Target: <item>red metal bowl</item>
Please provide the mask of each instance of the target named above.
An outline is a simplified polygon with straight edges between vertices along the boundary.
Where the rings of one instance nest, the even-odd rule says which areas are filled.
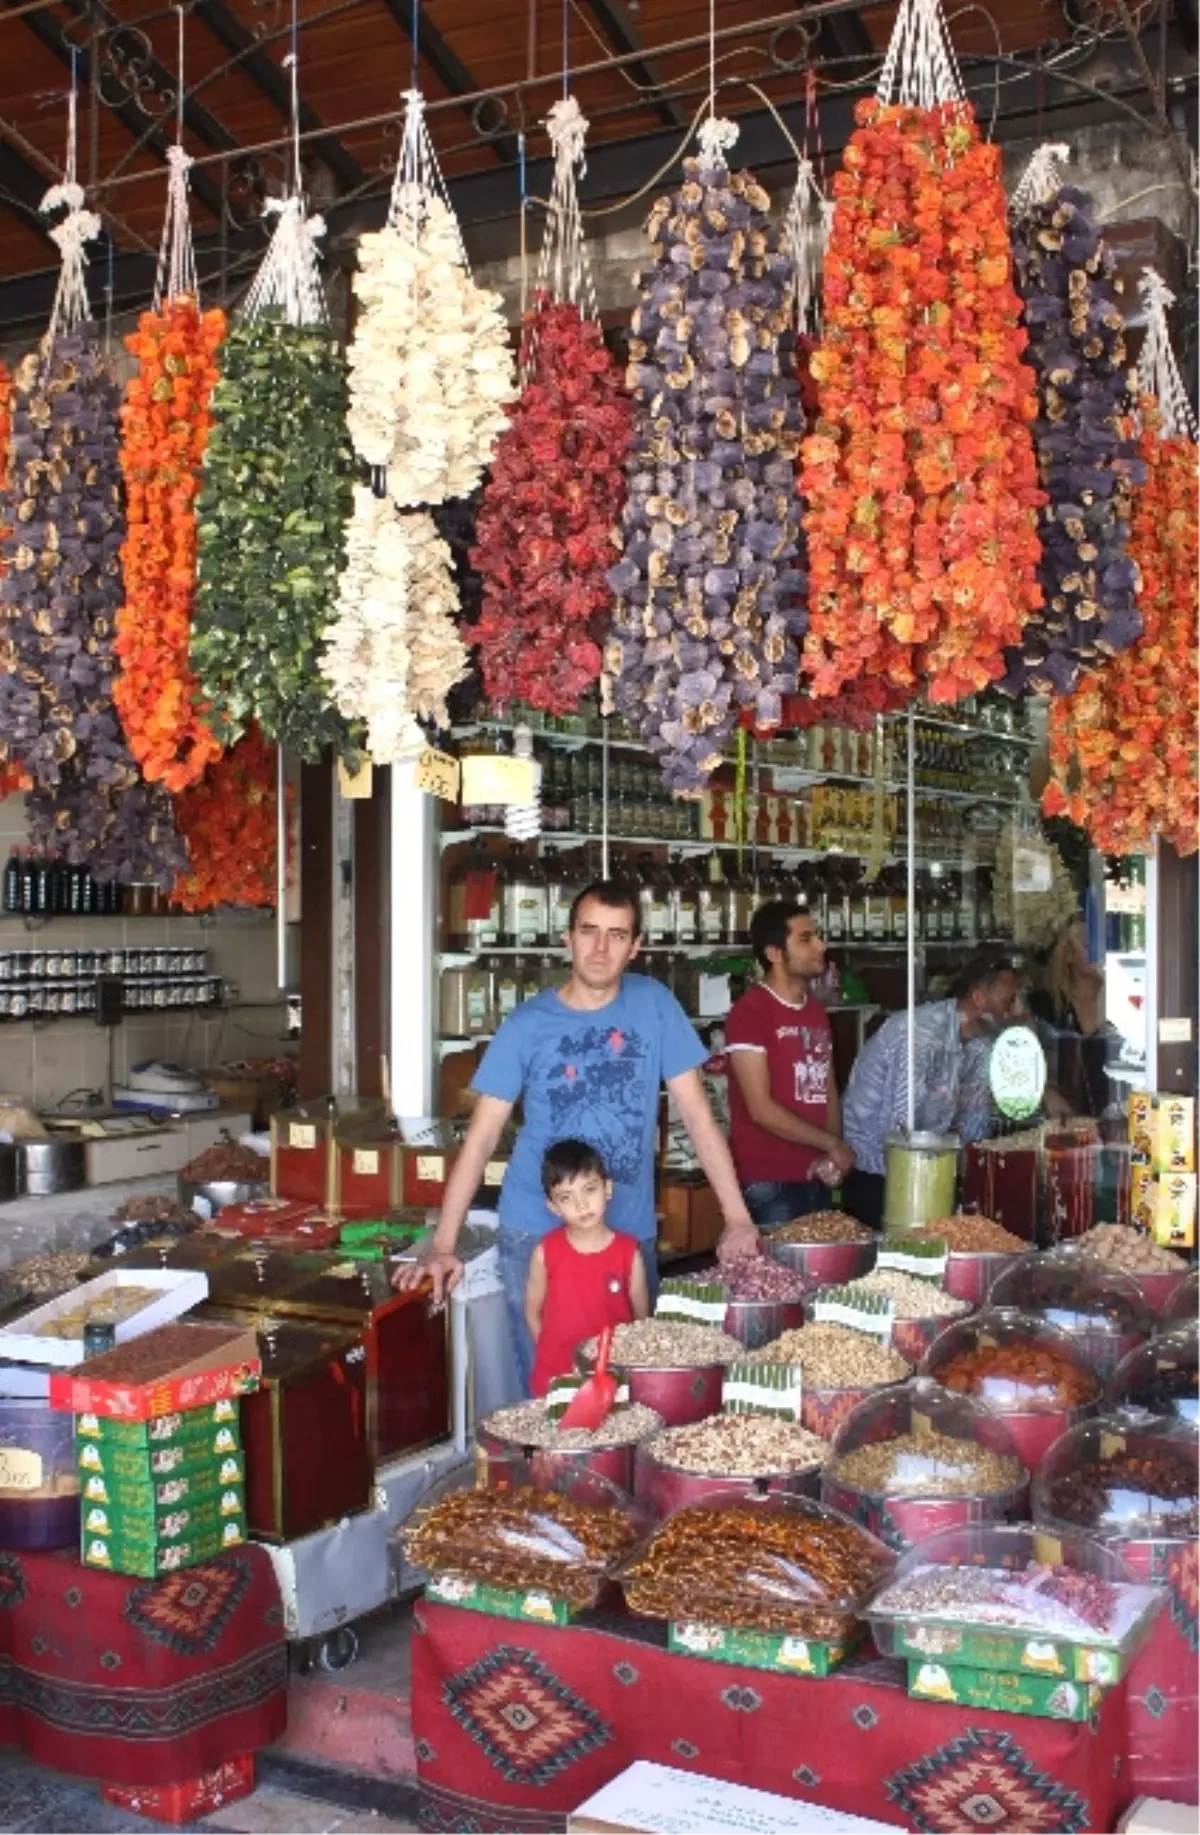
[[[1027,1251],[1008,1252],[951,1252],[948,1256],[943,1284],[945,1291],[978,1307],[986,1305],[993,1283],[1018,1255]]]
[[[1032,1476],[1050,1448],[1070,1429],[1097,1411],[1099,1401],[1078,1408],[1016,1413],[1005,1412],[1002,1417],[1020,1459]]]
[[[984,1522],[1020,1521],[1028,1509],[1028,1485],[1022,1485],[1004,1492],[978,1497],[929,1499],[883,1496],[838,1483],[833,1477],[825,1477],[822,1489],[822,1501],[847,1515],[892,1548],[901,1552],[940,1530]]]
[[[630,1402],[644,1404],[659,1414],[665,1426],[681,1425],[705,1419],[721,1410],[725,1364],[715,1364],[665,1368],[624,1364],[611,1372],[629,1384]],[[575,1355],[577,1367],[582,1374],[590,1374],[592,1363],[579,1346]]]
[[[647,1442],[636,1450],[633,1485],[635,1499],[659,1518],[687,1505],[716,1498],[741,1498],[751,1490],[819,1498],[821,1471],[819,1467],[803,1473],[775,1474],[756,1479],[745,1477],[718,1477],[686,1472],[661,1464],[654,1456]]]
[[[769,1232],[763,1232],[763,1239],[771,1257],[800,1276],[809,1290],[822,1286],[843,1284],[868,1272],[874,1266],[878,1245],[875,1240],[834,1243],[772,1243]]]
[[[1178,1270],[1160,1271],[1132,1275],[1142,1293],[1147,1305],[1157,1318],[1163,1314],[1174,1294],[1187,1278],[1189,1271],[1186,1265],[1181,1264]]]
[[[942,1331],[967,1315],[957,1314],[952,1317],[942,1316],[919,1319],[893,1319],[891,1339],[891,1346],[915,1368],[921,1364],[929,1348]]]
[[[635,1443],[573,1451],[527,1446],[516,1440],[508,1440],[479,1426],[476,1431],[477,1444],[485,1453],[509,1459],[517,1457],[527,1460],[536,1481],[549,1483],[570,1472],[589,1471],[611,1481],[628,1493],[633,1485]]]
[[[802,1326],[804,1322],[804,1305],[802,1300],[789,1301],[777,1300],[731,1300],[727,1306],[723,1329],[750,1350],[758,1349],[779,1337],[784,1331]]]

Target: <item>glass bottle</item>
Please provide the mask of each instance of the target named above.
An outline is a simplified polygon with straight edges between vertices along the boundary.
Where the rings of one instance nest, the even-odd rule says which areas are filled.
[[[671,930],[678,945],[692,945],[699,941],[699,879],[690,862],[682,857],[674,862],[671,870],[673,883],[672,893]]]
[[[847,890],[841,869],[836,863],[830,863],[825,873],[825,918],[824,933],[827,942],[832,946],[843,944],[847,938],[849,921]]]
[[[515,851],[505,870],[501,906],[501,940],[509,947],[529,948],[544,945],[547,940],[548,914],[548,890],[546,876],[536,856],[522,848]]]
[[[488,959],[493,978],[495,1027],[497,1027],[514,1012],[521,1000],[525,965],[524,957],[513,957]]]
[[[697,901],[699,941],[707,945],[718,945],[726,940],[723,889],[724,885],[719,854],[715,850],[707,856],[704,873],[699,878]]]
[[[22,864],[22,850],[14,847],[10,853],[5,870],[3,889],[3,909],[6,914],[20,913],[21,908]]]
[[[673,939],[671,933],[673,882],[669,872],[649,856],[642,856],[638,864],[639,890],[639,903],[642,941],[644,946],[659,946]]]
[[[868,932],[868,904],[865,884],[857,874],[857,869],[851,882],[848,895],[847,915],[849,939],[853,942],[861,942],[866,940]]]

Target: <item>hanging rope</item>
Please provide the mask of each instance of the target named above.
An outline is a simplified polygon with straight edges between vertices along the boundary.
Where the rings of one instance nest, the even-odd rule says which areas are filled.
[[[1062,189],[1065,181],[1059,162],[1066,162],[1071,154],[1067,143],[1044,143],[1036,149],[1012,195],[1009,208],[1011,217],[1019,219]]]
[[[39,208],[44,215],[65,207],[66,215],[48,231],[60,252],[61,264],[45,345],[47,359],[57,337],[91,316],[85,281],[85,244],[99,235],[103,224],[98,214],[84,209],[85,194],[77,179],[77,98],[74,55],[72,61],[72,83],[69,95],[66,163],[63,182],[50,188],[42,198]]]
[[[697,136],[702,167],[708,169],[725,163],[725,155],[736,143],[739,136],[739,128],[736,122],[710,114],[700,127]]]
[[[820,289],[824,258],[834,207],[831,201],[824,198],[817,183],[812,161],[805,156],[798,164],[797,183],[784,218],[782,229],[785,249],[794,273],[796,333],[816,337],[820,334]]]
[[[1167,315],[1176,298],[1154,269],[1146,268],[1139,281],[1139,291],[1147,318],[1146,334],[1138,364],[1139,389],[1156,397],[1161,417],[1160,436],[1165,439],[1178,438],[1196,441],[1198,436],[1197,419],[1191,407],[1172,346]]]
[[[554,155],[554,172],[535,284],[536,291],[559,303],[570,303],[595,320],[599,317],[590,265],[587,254],[577,189],[578,181],[586,174],[585,145],[588,123],[574,97],[567,97],[551,106],[545,123]]]
[[[884,106],[894,103],[925,109],[965,102],[965,91],[940,0],[902,0],[875,95]]]
[[[168,180],[166,212],[158,259],[153,297],[153,312],[160,312],[164,303],[173,303],[182,293],[198,300],[198,284],[190,222],[188,176],[193,160],[178,143],[167,149]]]
[[[300,121],[298,27],[298,6],[292,1],[292,48],[283,61],[290,83],[292,194],[287,200],[267,199],[264,216],[278,216],[278,223],[243,306],[244,315],[251,323],[270,311],[278,311],[289,325],[297,327],[329,322],[316,245],[327,229],[323,217],[306,215],[300,147]]]
[[[452,223],[461,262],[469,277],[470,268],[461,232],[426,124],[424,96],[414,87],[403,95],[405,109],[401,149],[395,172],[387,219],[388,227],[397,228],[414,244],[419,240],[426,221],[430,201],[435,198],[442,204]]]

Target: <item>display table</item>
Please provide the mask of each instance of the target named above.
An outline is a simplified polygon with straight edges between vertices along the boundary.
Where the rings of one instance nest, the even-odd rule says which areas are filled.
[[[281,1605],[271,1563],[264,1549],[248,1546],[155,1582],[83,1568],[69,1552],[0,1553],[0,1742],[19,1746],[32,1759],[55,1769],[113,1784],[157,1785],[181,1782],[276,1740],[286,1728],[288,1666]]]
[[[417,1607],[412,1670],[412,1713],[423,1826],[433,1830],[558,1830],[567,1812],[641,1757],[922,1831],[980,1830],[1008,1835],[1112,1830],[1129,1794],[1124,1774],[1125,1689],[1112,1689],[1092,1724],[1075,1724],[908,1700],[900,1662],[857,1658],[829,1679],[811,1680],[668,1654],[663,1625],[595,1612],[568,1628],[533,1626],[423,1601]]]

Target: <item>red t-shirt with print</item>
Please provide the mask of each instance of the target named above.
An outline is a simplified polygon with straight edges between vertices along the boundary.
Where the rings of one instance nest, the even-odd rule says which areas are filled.
[[[766,1056],[771,1097],[809,1125],[826,1128],[832,1064],[832,1033],[824,1007],[811,994],[799,1006],[784,1000],[761,982],[734,1004],[726,1026],[727,1052],[755,1051]],[[729,1076],[730,1148],[741,1183],[806,1181],[822,1151],[783,1140],[755,1124],[747,1111],[735,1073]]]

